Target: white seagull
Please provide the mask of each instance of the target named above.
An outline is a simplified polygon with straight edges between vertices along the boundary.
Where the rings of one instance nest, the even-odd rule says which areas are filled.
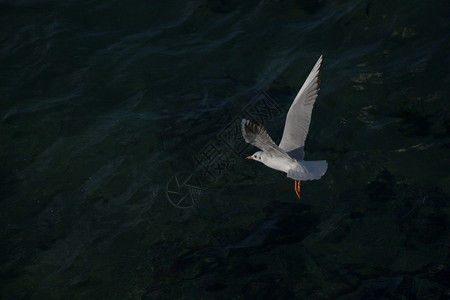
[[[319,87],[319,79],[322,63],[322,55],[321,55],[295,98],[287,114],[283,135],[279,146],[277,146],[262,126],[254,121],[243,119],[241,123],[243,137],[245,141],[262,150],[255,153],[247,158],[261,162],[271,168],[287,173],[287,177],[291,178],[295,180],[295,192],[300,199],[300,181],[305,180],[313,180],[321,178],[325,174],[328,165],[325,160],[317,161],[304,161],[304,146],[309,128],[313,106],[318,95]]]

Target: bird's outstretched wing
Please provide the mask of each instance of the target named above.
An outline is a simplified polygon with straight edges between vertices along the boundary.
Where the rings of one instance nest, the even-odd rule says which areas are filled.
[[[313,106],[318,95],[320,78],[319,80],[321,69],[323,56],[321,55],[292,103],[287,115],[283,135],[279,147],[287,152],[292,157],[298,160],[303,159],[304,154],[303,149],[309,128]]]
[[[263,126],[254,121],[249,120],[245,119],[242,119],[241,124],[242,134],[246,142],[262,150],[267,153],[282,152],[286,153],[280,149],[271,138],[267,133]]]

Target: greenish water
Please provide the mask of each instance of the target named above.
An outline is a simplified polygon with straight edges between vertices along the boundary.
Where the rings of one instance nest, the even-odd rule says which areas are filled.
[[[141,1],[22,1],[0,1],[0,298],[5,299],[445,299],[450,297],[450,160],[449,60],[450,4],[446,1],[313,1],[171,1],[164,4]],[[288,107],[320,54],[325,55],[319,92],[305,149],[307,160],[327,159],[330,168],[321,180],[302,182],[301,200],[297,198],[292,181],[283,174],[244,159],[257,149],[245,146],[235,126],[240,118],[249,116],[261,120],[271,136],[279,143]]]

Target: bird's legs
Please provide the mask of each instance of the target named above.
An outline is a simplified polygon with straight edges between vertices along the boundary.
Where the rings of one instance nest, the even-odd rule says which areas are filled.
[[[299,199],[300,199],[300,180],[295,180],[295,191]]]

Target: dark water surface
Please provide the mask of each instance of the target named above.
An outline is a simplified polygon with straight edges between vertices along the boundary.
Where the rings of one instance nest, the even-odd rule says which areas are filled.
[[[7,299],[447,299],[450,295],[450,87],[450,1],[427,1],[371,0],[349,1],[307,0],[269,1],[55,1],[0,1],[0,298]],[[283,174],[242,158],[257,150],[251,147],[244,148],[239,134],[233,136],[236,120],[244,116],[260,117],[276,143],[281,138],[286,110],[320,54],[324,55],[320,94],[315,106],[306,147],[306,160],[327,159],[330,167],[322,180],[302,182],[302,199],[295,197],[293,182]]]

